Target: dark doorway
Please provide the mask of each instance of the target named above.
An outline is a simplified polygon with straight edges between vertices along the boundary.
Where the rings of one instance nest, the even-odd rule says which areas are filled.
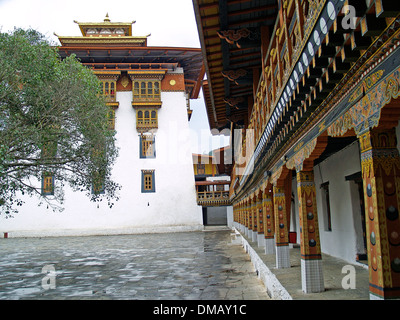
[[[357,261],[364,263],[367,263],[367,248],[366,231],[365,210],[364,192],[363,187],[363,182],[361,174],[361,172],[356,173],[345,177],[346,181],[353,181],[357,186],[358,192],[359,202],[361,213],[361,221],[362,233],[364,248],[364,252],[361,252],[357,253],[357,258],[356,256]]]
[[[214,224],[215,226],[222,225],[227,225],[227,208],[226,206],[222,206],[218,207],[216,206],[214,207],[202,207],[203,217],[203,225],[213,226]]]

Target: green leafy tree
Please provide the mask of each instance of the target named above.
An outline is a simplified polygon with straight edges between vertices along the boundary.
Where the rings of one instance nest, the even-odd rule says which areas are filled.
[[[46,40],[43,35],[34,30],[14,29],[13,33],[0,33],[0,213],[9,216],[18,211],[18,206],[23,205],[23,195],[38,195],[41,203],[46,203],[54,208],[61,208],[64,199],[63,186],[68,184],[76,191],[85,192],[92,201],[107,200],[110,207],[118,197],[119,185],[111,180],[111,168],[117,156],[114,133],[108,126],[107,119],[109,109],[99,91],[99,79],[73,56],[61,60],[55,47]],[[51,174],[55,180],[54,194],[50,196],[43,196],[41,182],[44,174]],[[92,186],[97,186],[95,193]]]

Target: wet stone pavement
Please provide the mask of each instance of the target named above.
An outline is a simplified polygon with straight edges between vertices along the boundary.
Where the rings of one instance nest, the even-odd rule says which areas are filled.
[[[232,244],[230,236],[231,230],[160,234],[45,238],[16,238],[0,239],[0,300],[37,299],[91,299],[100,300],[105,299],[176,300],[220,300],[224,299],[239,300],[264,300],[269,299],[263,284],[257,276],[249,257],[240,244]]]

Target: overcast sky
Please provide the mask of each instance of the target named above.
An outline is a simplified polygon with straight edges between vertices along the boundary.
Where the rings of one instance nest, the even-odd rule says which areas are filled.
[[[15,27],[36,29],[50,39],[59,44],[58,40],[54,33],[60,36],[81,36],[78,25],[72,21],[85,22],[98,22],[103,21],[107,13],[112,22],[125,22],[136,21],[132,27],[133,36],[144,36],[151,34],[148,40],[148,46],[196,47],[200,48],[200,43],[193,8],[192,0],[66,0],[0,0],[0,28],[1,32],[11,31]],[[193,113],[190,127],[198,132],[209,129],[202,92],[200,98],[191,102]],[[204,153],[209,151],[207,145],[198,145],[194,142],[192,152]],[[210,145],[211,149],[218,145],[220,140],[223,145],[227,143],[228,139],[222,139],[215,137]]]

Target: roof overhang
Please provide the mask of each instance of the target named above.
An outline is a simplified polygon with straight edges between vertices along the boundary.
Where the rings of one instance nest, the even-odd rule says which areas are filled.
[[[229,127],[231,122],[243,121],[248,115],[248,106],[252,105],[254,79],[259,79],[262,68],[261,45],[262,41],[260,31],[264,27],[269,27],[274,25],[277,18],[278,6],[276,0],[238,1],[216,0],[193,0],[195,15],[202,51],[207,79],[203,84],[203,89],[210,129],[216,128],[220,130]]]
[[[186,86],[190,91],[190,98],[194,99],[198,97],[205,71],[204,70],[203,60],[200,48],[168,47],[148,47],[126,46],[122,44],[110,46],[105,44],[100,46],[90,44],[81,43],[73,46],[60,46],[58,50],[60,57],[64,58],[74,53],[81,63],[97,71],[113,70],[128,71],[140,69],[155,70],[163,69],[174,70],[179,67],[183,68]]]

